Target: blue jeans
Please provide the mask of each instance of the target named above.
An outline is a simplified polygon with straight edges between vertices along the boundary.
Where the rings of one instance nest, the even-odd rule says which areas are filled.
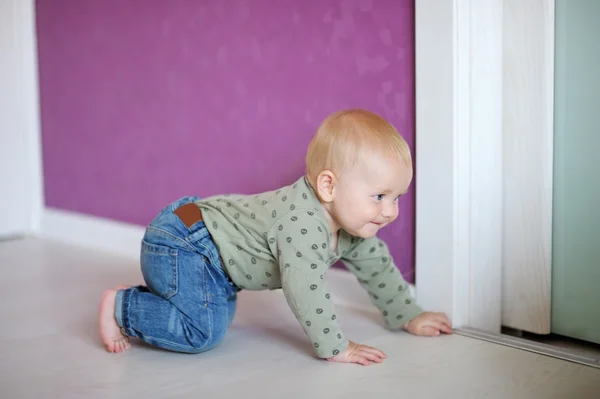
[[[217,346],[224,336],[235,314],[237,293],[239,289],[235,287],[224,271],[219,253],[203,221],[198,221],[188,228],[173,211],[181,205],[195,201],[199,197],[184,197],[165,207],[147,227],[141,245],[141,269],[146,285],[117,291],[115,317],[125,335],[136,337],[154,346],[177,352],[194,353],[204,352]]]

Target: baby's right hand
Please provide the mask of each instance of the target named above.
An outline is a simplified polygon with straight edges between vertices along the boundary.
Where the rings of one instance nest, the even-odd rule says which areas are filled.
[[[351,341],[350,340],[347,349],[343,352],[327,360],[331,362],[352,363],[356,363],[367,366],[373,363],[380,363],[387,357],[384,353],[377,349],[364,345],[357,344]]]

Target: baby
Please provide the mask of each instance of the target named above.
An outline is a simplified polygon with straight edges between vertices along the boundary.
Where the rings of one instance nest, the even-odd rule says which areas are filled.
[[[102,340],[110,352],[121,352],[129,348],[129,336],[136,337],[154,346],[177,352],[198,353],[212,349],[222,340],[234,316],[239,290],[282,289],[289,306],[311,342],[318,357],[333,361],[366,365],[382,362],[386,356],[380,350],[350,341],[340,327],[325,277],[329,267],[340,259],[356,277],[382,315],[388,329],[405,329],[415,335],[436,336],[442,333],[452,333],[450,321],[443,313],[424,312],[414,301],[384,242],[376,237],[376,233],[398,217],[398,198],[407,192],[413,176],[411,155],[407,144],[393,126],[381,117],[365,110],[347,110],[331,114],[319,127],[309,146],[306,158],[306,174],[289,186],[257,195],[222,195],[201,199],[194,197],[181,198],[164,208],[147,227],[141,245],[141,268],[146,286],[128,287],[121,286],[104,292],[100,304],[99,321]]]

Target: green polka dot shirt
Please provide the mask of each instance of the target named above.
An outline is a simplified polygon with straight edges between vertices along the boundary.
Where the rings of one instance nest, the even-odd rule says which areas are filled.
[[[199,200],[197,204],[202,210],[205,223],[220,253],[227,273],[239,288],[249,290],[282,289],[288,304],[313,345],[318,357],[327,358],[334,356],[346,349],[349,342],[340,327],[325,276],[330,266],[340,259],[355,276],[368,293],[371,301],[380,311],[388,328],[396,329],[423,312],[410,295],[407,284],[396,267],[384,242],[376,237],[365,239],[353,237],[341,229],[335,252],[330,248],[331,236],[322,206],[306,178],[302,177],[290,186],[257,195],[220,195]]]

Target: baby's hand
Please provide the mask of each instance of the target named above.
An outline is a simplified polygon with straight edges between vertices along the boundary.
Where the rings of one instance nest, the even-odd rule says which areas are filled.
[[[413,319],[407,324],[404,327],[407,331],[415,335],[426,336],[439,336],[441,332],[449,334],[452,334],[452,327],[450,321],[444,313],[425,312]]]
[[[384,353],[377,349],[368,346],[357,344],[349,340],[349,345],[345,351],[332,358],[328,358],[328,361],[332,362],[351,363],[356,363],[367,366],[373,363],[380,363],[387,357]]]

